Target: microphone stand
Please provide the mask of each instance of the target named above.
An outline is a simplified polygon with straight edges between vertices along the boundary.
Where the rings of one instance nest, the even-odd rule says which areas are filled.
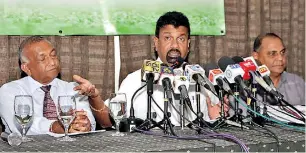
[[[217,129],[224,126],[228,126],[230,125],[238,127],[242,127],[246,129],[250,129],[248,127],[240,125],[237,123],[233,121],[227,119],[225,115],[224,106],[224,98],[223,100],[224,90],[221,88],[220,87],[218,94],[218,96],[220,100],[221,106],[221,110],[219,119],[214,124],[216,125],[213,125],[213,129]]]
[[[263,126],[264,122],[264,118],[260,117],[262,116],[258,116],[254,113],[250,113],[252,114],[252,122],[250,122],[251,125],[255,125],[253,124],[255,123],[259,125]],[[260,109],[259,107],[258,107],[256,102],[255,99],[251,98],[251,105],[250,103],[251,109],[255,112],[260,112],[259,108]],[[253,97],[256,97],[257,87],[257,82],[253,81],[255,82],[251,82],[253,83],[251,84]]]
[[[237,123],[241,122],[240,123],[240,125],[241,129],[245,128],[248,129],[247,127],[243,126],[242,116],[241,114],[242,112],[240,108],[239,110],[239,100],[238,102],[239,96],[239,86],[236,84],[234,84],[234,96],[236,97],[235,100],[235,105],[234,107],[235,111],[234,109],[235,113],[234,115],[231,119],[231,120]]]
[[[152,118],[152,114],[151,110],[152,104],[153,86],[154,76],[152,73],[148,73],[146,74],[147,84],[147,104],[148,102],[147,109],[147,117],[145,121],[138,127],[136,128],[148,131],[149,130],[155,127],[158,127],[164,131],[166,130],[154,120]]]
[[[201,85],[197,82],[195,86],[196,96],[196,102],[197,110],[196,114],[197,116],[195,120],[191,122],[193,122],[193,123],[198,125],[200,127],[204,127],[204,123],[202,122],[206,122],[203,119],[203,113],[201,111],[200,103],[200,99]],[[196,130],[199,135],[201,133],[201,129],[197,128],[194,130]]]
[[[263,107],[263,115],[267,117],[270,117],[267,112],[267,106],[266,108],[267,99],[267,95],[266,91],[264,91],[263,102],[264,106]],[[269,121],[266,119],[264,119],[265,124],[267,122]]]
[[[184,113],[185,106],[183,98],[181,92],[180,94],[180,114],[182,114],[182,116],[180,116],[180,122],[181,130],[183,130],[185,126],[185,121],[183,117],[184,115],[185,117],[185,111]]]
[[[169,99],[167,97],[165,89],[164,91],[164,116],[162,120],[157,123],[157,124],[152,126],[152,128],[157,127],[155,126],[161,127],[159,126],[163,125],[163,130],[165,135],[166,134],[170,135],[170,132],[173,136],[174,135],[176,134],[172,133],[171,129],[169,133],[169,129],[171,125],[172,126],[170,118],[171,117],[171,113],[169,112],[168,111],[169,104],[167,103],[169,103]]]

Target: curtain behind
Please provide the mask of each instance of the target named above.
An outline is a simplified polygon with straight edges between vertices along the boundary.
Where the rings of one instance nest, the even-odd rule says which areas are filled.
[[[107,99],[110,93],[114,91],[114,47],[113,36],[67,36],[63,37],[57,36],[48,36],[47,39],[50,40],[56,49],[59,57],[61,68],[61,79],[67,81],[73,81],[72,76],[76,74],[92,82],[101,93],[102,99]],[[19,79],[21,75],[21,71],[19,67],[18,60],[18,48],[20,44],[27,36],[0,36],[0,85],[15,80]]]
[[[213,62],[217,62],[222,56],[250,56],[252,52],[253,44],[255,39],[260,33],[273,32],[279,35],[283,40],[289,54],[288,57],[288,62],[287,71],[297,74],[305,79],[305,59],[304,61],[305,53],[305,1],[303,0],[225,0],[225,12],[226,32],[226,36],[192,36],[191,39],[190,54],[188,60],[191,63],[197,63],[203,65]],[[126,76],[126,75],[140,68],[144,59],[150,59],[154,58],[153,39],[152,41],[153,36],[121,36],[120,38],[122,63],[121,64],[120,83]]]

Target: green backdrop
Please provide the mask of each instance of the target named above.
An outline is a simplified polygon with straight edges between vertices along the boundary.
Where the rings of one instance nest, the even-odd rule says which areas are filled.
[[[136,0],[1,0],[0,21],[0,34],[3,35],[86,35],[122,35],[145,34],[154,34],[155,24],[159,16],[168,11],[181,11],[189,18],[191,25],[191,35],[225,35],[224,0]]]

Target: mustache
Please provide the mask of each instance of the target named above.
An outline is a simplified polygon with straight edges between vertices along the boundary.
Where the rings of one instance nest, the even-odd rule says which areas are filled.
[[[178,49],[170,49],[167,53],[168,57],[170,53],[171,55],[171,52],[176,52],[180,54],[180,50]]]

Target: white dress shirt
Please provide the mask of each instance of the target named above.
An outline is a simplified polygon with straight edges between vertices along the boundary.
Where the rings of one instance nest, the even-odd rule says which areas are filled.
[[[47,134],[51,125],[55,120],[50,120],[44,117],[43,116],[43,108],[45,92],[39,87],[46,86],[36,81],[32,77],[28,76],[21,79],[4,84],[0,89],[0,115],[8,133],[14,132],[21,133],[20,126],[17,122],[14,116],[14,99],[16,95],[31,95],[33,99],[33,104],[34,112],[31,124],[33,124],[29,128],[27,134],[28,135]],[[78,91],[74,91],[73,88],[78,84],[74,82],[68,82],[55,78],[52,82],[47,85],[51,85],[50,94],[57,108],[57,102],[58,96],[65,95],[76,95]],[[77,96],[76,99],[76,110],[82,110],[86,111],[91,124],[91,130],[95,130],[96,123],[93,115],[90,109],[87,97],[83,97]]]
[[[141,82],[141,70],[137,70],[126,77],[121,84],[118,93],[125,93],[127,98],[127,116],[130,116],[131,99],[135,91],[145,84],[144,82]],[[140,118],[145,120],[147,117],[147,88],[145,87],[138,92],[134,98],[133,107],[134,105],[134,114],[136,118]],[[208,95],[211,99],[212,103],[217,103],[219,102],[218,98],[209,91],[202,87],[201,86],[200,101],[201,112],[203,112],[203,116],[204,120],[211,122],[210,117],[209,119],[208,113],[206,99],[205,95]],[[158,105],[164,110],[164,91],[162,86],[154,84],[154,91],[152,96]],[[178,113],[173,109],[172,105],[169,104],[168,110],[171,114],[170,118],[173,125],[180,126],[180,117]],[[191,85],[193,86],[189,86],[189,96],[191,100],[192,106],[194,111],[197,112],[195,85]],[[154,120],[158,122],[162,120],[164,116],[163,112],[158,108],[152,100],[152,105],[151,111],[156,113],[158,117]],[[193,114],[189,109],[185,109],[185,117],[192,121],[196,119],[196,115]],[[178,111],[180,107],[179,101],[180,100],[173,97],[173,104]],[[109,99],[105,101],[106,106],[109,103]],[[184,123],[188,124],[187,121]]]

